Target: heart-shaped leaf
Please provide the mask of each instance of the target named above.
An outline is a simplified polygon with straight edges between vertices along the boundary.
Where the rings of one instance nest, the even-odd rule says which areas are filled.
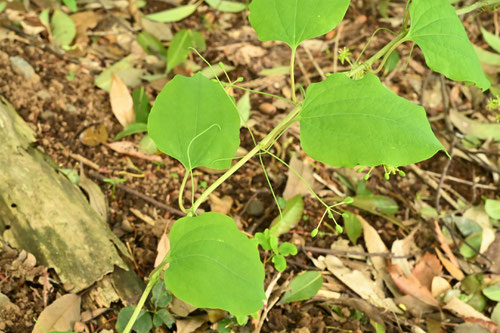
[[[483,72],[478,58],[462,24],[456,13],[455,8],[450,4],[449,0],[414,0],[410,6],[411,26],[406,39],[415,42],[423,51],[427,65],[433,70],[443,74],[450,79],[457,81],[464,81],[473,83],[484,91],[489,88],[490,83]]]
[[[253,0],[250,5],[250,14],[249,19],[252,26],[257,32],[259,40],[264,41],[275,40],[284,42],[294,49],[296,49],[302,41],[320,36],[327,33],[336,27],[342,20],[349,6],[350,0]]]
[[[239,231],[234,220],[227,216],[217,213],[210,212],[194,217],[186,217],[179,220],[174,224],[170,232],[171,249],[169,255],[169,266],[165,273],[165,285],[175,296],[192,305],[201,308],[216,308],[226,310],[237,316],[244,316],[257,312],[263,305],[263,301],[266,297],[264,291],[264,270],[257,247],[257,242],[249,239]]]
[[[239,145],[239,139],[240,119],[234,103],[221,86],[198,73],[193,77],[177,76],[163,88],[157,98],[149,116],[148,125],[149,134],[161,151],[179,160],[189,171],[199,166],[203,166],[216,169],[224,169],[229,167]]]
[[[431,129],[424,109],[395,94],[383,86],[376,75],[368,75],[360,80],[353,80],[341,73],[330,76],[326,81],[313,84],[308,88],[302,110],[299,116],[301,128],[301,141],[304,151],[315,159],[333,166],[343,167],[387,165],[396,166],[406,165],[425,160],[444,148],[434,135]]]

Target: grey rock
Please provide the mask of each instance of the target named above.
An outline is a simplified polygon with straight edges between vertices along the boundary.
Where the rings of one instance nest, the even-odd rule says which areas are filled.
[[[24,76],[27,80],[31,79],[32,77],[36,75],[36,74],[33,68],[27,61],[20,57],[16,56],[11,56],[10,59],[11,65],[13,70],[17,73]]]
[[[252,216],[260,216],[263,214],[264,210],[264,205],[262,201],[258,199],[254,199],[256,200],[252,200],[248,205],[247,209],[247,213]]]

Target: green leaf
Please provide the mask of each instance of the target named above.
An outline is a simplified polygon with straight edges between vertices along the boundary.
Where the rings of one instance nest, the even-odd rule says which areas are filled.
[[[356,216],[356,215],[350,212],[346,212],[342,215],[344,219],[344,225],[346,232],[347,235],[350,241],[355,245],[356,245],[358,239],[362,233],[362,227],[361,223],[357,217]]]
[[[250,12],[249,19],[252,26],[257,32],[259,40],[264,41],[276,40],[284,42],[289,45],[292,49],[296,49],[302,41],[320,36],[327,33],[336,27],[342,20],[349,6],[350,0],[253,0],[250,5]]]
[[[159,39],[158,39],[153,35],[147,32],[140,32],[137,36],[137,42],[141,45],[145,52],[151,55],[158,55],[161,59],[165,60],[167,55],[167,50]]]
[[[282,220],[280,214],[275,218],[271,224],[270,233],[272,235],[278,236],[283,234],[294,228],[301,219],[303,213],[304,207],[303,200],[300,194],[286,201],[286,206],[282,213],[283,218]]]
[[[63,2],[72,12],[76,12],[77,10],[77,4],[76,0],[63,0]]]
[[[500,285],[494,285],[487,288],[483,289],[483,294],[489,299],[495,301],[500,301]]]
[[[280,272],[282,272],[286,269],[287,265],[286,260],[283,255],[277,254],[272,257],[272,261],[276,270]]]
[[[180,6],[176,8],[163,11],[147,15],[145,17],[150,20],[163,23],[172,22],[176,22],[181,20],[193,14],[197,7],[197,5],[187,5],[183,6]]]
[[[304,151],[318,161],[337,167],[374,166],[385,164],[397,167],[425,160],[444,148],[433,134],[424,109],[397,95],[383,86],[378,78],[370,74],[360,80],[353,80],[341,73],[331,75],[323,82],[311,84],[308,88],[302,110],[299,116],[301,131],[301,141]]]
[[[203,50],[206,48],[203,36],[197,31],[183,29],[178,31],[172,40],[167,53],[167,72],[169,72],[175,67],[182,63],[188,57],[191,47]]]
[[[213,8],[223,12],[231,12],[233,13],[240,12],[246,9],[246,4],[233,1],[225,0],[205,0],[206,3]]]
[[[280,302],[283,303],[289,303],[309,299],[315,296],[321,288],[323,283],[323,279],[321,273],[317,271],[307,271],[301,273],[295,277],[289,285],[288,289],[283,297]]]
[[[3,12],[3,11],[5,8],[7,4],[6,2],[0,2],[0,13]]]
[[[463,243],[460,247],[460,253],[466,258],[471,258],[477,255],[479,252],[482,240],[482,232],[478,232],[469,236],[464,240],[467,241]],[[468,245],[466,244],[470,244],[470,246]]]
[[[144,90],[144,86],[133,90],[132,95],[136,123],[143,123],[147,124],[149,114],[151,107],[149,99]]]
[[[260,261],[260,257],[256,242],[249,239],[239,231],[234,220],[227,216],[218,213],[210,212],[194,217],[183,217],[173,225],[169,235],[170,241],[169,266],[165,273],[165,285],[175,296],[192,305],[201,308],[216,308],[226,310],[236,316],[245,316],[257,312],[263,305],[263,301],[266,297],[264,291],[264,266]]]
[[[497,200],[487,199],[485,205],[485,209],[488,215],[492,218],[498,220],[500,220],[500,200]]]
[[[55,44],[61,47],[65,47],[70,45],[74,38],[76,34],[76,30],[75,25],[72,19],[66,14],[60,10],[56,9],[53,14],[51,23],[53,27],[52,32],[52,36]]]
[[[155,326],[155,327],[159,328],[160,327],[164,324],[170,329],[175,322],[175,320],[171,314],[165,309],[161,309],[155,313],[153,317],[153,322]]]
[[[372,211],[383,214],[395,214],[399,209],[398,205],[396,201],[390,197],[381,195],[375,195],[371,194],[369,195],[359,195],[354,198],[352,205],[358,208],[368,211]]]
[[[284,256],[295,255],[298,253],[297,247],[293,244],[288,242],[284,242],[280,245],[279,249],[279,253]]]
[[[97,77],[95,79],[94,83],[100,88],[104,90],[109,92],[113,74],[117,75],[127,86],[134,86],[140,84],[141,81],[140,78],[143,74],[143,70],[133,68],[134,62],[134,55],[130,55],[123,58],[119,61],[107,68]]]
[[[239,134],[240,122],[237,109],[235,108],[234,103],[221,86],[199,73],[192,77],[177,76],[165,86],[158,96],[150,114],[148,124],[149,134],[160,150],[180,161],[189,171],[196,167],[201,166],[217,169],[225,169],[229,167],[239,145]]]
[[[154,305],[158,307],[164,308],[165,307],[171,302],[172,298],[170,294],[166,288],[165,289],[165,284],[160,282],[155,285],[152,291],[152,297],[151,299]]]
[[[410,14],[412,22],[409,32],[405,39],[413,41],[421,48],[428,66],[433,70],[443,74],[450,79],[457,81],[464,81],[473,83],[484,91],[488,89],[490,84],[482,69],[478,58],[471,44],[464,28],[456,13],[455,9],[449,2],[449,0],[420,0],[418,1],[413,1],[410,6]]]
[[[497,36],[491,33],[485,29],[481,27],[481,30],[483,37],[490,47],[496,51],[496,52],[500,53],[500,37]]]
[[[269,251],[272,249],[270,242],[270,238],[269,229],[267,229],[263,232],[265,233],[259,232],[254,235],[255,239],[258,243],[264,250]]]
[[[248,91],[238,100],[237,104],[237,108],[240,116],[240,125],[243,126],[248,120],[250,116],[251,107],[250,98],[250,94]]]
[[[148,313],[142,309],[137,319],[132,328],[132,330],[138,333],[147,333],[151,330],[153,326],[152,319],[149,313]],[[123,332],[133,313],[136,307],[133,306],[128,306],[120,310],[116,323],[116,328],[119,333]]]
[[[150,154],[155,154],[158,150],[158,149],[154,141],[150,136],[146,134],[141,140],[139,143],[139,150],[145,153]]]
[[[387,73],[389,73],[395,70],[397,66],[401,59],[401,58],[398,52],[397,51],[393,51],[389,56],[385,64],[384,63],[384,67]]]
[[[137,123],[137,122],[127,126],[126,128],[115,136],[114,140],[117,141],[123,138],[124,137],[134,134],[145,132],[147,131],[147,124],[143,123]]]
[[[494,66],[500,66],[500,54],[490,52],[479,47],[475,45],[473,47],[476,53],[479,58],[480,62],[486,64]]]

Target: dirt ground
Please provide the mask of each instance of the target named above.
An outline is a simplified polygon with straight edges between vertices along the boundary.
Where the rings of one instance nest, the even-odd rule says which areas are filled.
[[[112,37],[96,34],[108,27],[98,25],[93,31],[96,42],[86,55],[53,52],[44,35],[29,38],[11,30],[10,38],[0,38],[0,95],[6,98],[37,134],[36,146],[50,156],[63,169],[78,169],[83,162],[87,175],[98,184],[106,196],[109,207],[108,225],[128,246],[134,259],[133,266],[140,277],[146,278],[153,268],[159,240],[167,224],[180,217],[143,198],[150,198],[176,209],[180,183],[184,172],[180,163],[163,155],[161,166],[147,160],[123,155],[103,144],[89,145],[85,135],[91,129],[105,130],[108,142],[123,129],[112,113],[108,93],[95,86],[94,80],[99,71],[127,53]],[[372,192],[392,198],[399,206],[394,218],[413,230],[418,226],[415,243],[422,253],[438,246],[433,221],[421,213],[422,202],[439,211],[455,210],[442,193],[470,205],[480,205],[484,197],[493,198],[499,194],[491,167],[474,159],[454,158],[450,161],[445,153],[438,153],[435,157],[414,167],[404,168],[406,178],[392,177],[390,181],[384,180],[383,170],[375,169],[366,185]],[[250,27],[245,13],[225,14],[203,6],[200,13],[172,25],[171,29],[192,28],[202,31],[207,43],[206,59],[212,63],[223,62],[236,68],[229,73],[232,79],[243,77],[247,86],[276,94],[289,93],[289,82],[285,76],[270,78],[257,75],[261,70],[287,64],[289,52],[281,43],[260,43]],[[453,140],[457,131],[446,116],[448,99],[459,112],[472,110],[482,118],[491,118],[486,109],[487,98],[478,96],[474,90],[442,78],[425,67],[420,50],[415,49],[407,67],[383,75],[384,84],[400,95],[426,107],[434,131],[445,146],[471,155],[463,141]],[[65,292],[53,271],[37,265],[31,255],[3,244],[0,248],[0,293],[8,298],[10,308],[0,316],[0,331],[16,333],[30,332],[37,317],[45,307]],[[330,275],[324,280],[343,296],[335,300],[316,298],[310,301],[274,306],[270,312],[261,332],[373,332],[368,315],[353,315],[357,313],[370,313],[376,310]],[[234,201],[229,212],[243,230],[253,233],[264,230],[278,214],[259,161],[253,159],[214,193],[219,199],[229,195]],[[323,226],[321,237],[309,237],[323,214],[320,204],[310,196],[305,196],[304,220],[282,238],[307,247],[291,260],[288,268],[281,277],[282,282],[304,270],[316,268],[314,260],[335,241],[348,238]],[[331,50],[339,45],[350,47],[356,57],[373,31],[381,26],[390,27],[391,21],[385,20],[364,1],[353,1],[344,24],[334,32],[321,38]],[[292,153],[312,166],[322,198],[335,197],[334,187],[344,194],[355,195],[343,179],[362,179],[351,171],[329,167],[308,158],[299,146],[298,129],[294,127],[275,144],[274,152],[289,161]],[[251,95],[253,130],[260,139],[283,117],[289,108],[266,97]],[[332,57],[311,43],[312,59],[303,49],[299,50],[298,84],[322,80],[317,66],[327,72],[332,72]],[[389,248],[393,242],[409,233],[386,219],[357,208],[352,208],[372,225]],[[427,319],[414,315],[396,316],[389,313],[380,313],[388,332],[406,332]],[[478,21],[484,28],[495,29],[496,14],[486,12],[467,19],[465,24],[472,42],[482,46]],[[269,157],[263,157],[276,195],[281,196],[287,185],[287,168]],[[117,313],[123,305],[116,303],[111,310],[85,323],[87,332],[103,332],[114,329]],[[36,74],[28,80],[10,65],[13,56],[21,57],[32,66]],[[152,101],[166,80],[155,80],[141,83]],[[370,55],[388,41],[390,36],[381,31],[365,51]],[[219,175],[201,170],[197,175],[198,187],[213,182]],[[148,1],[145,13],[170,8],[168,2]],[[446,165],[448,180],[439,188],[441,199],[436,202],[436,185]],[[243,129],[241,150],[251,150],[253,146],[249,133]],[[462,321],[449,313],[446,317],[450,331]],[[116,190],[102,178],[125,179]],[[132,211],[136,210],[156,221],[152,226]],[[498,149],[485,147],[485,155],[498,158]],[[266,285],[277,273],[267,265]],[[398,48],[404,60],[409,53],[411,45]],[[402,6],[393,6],[390,11],[391,17],[401,14]],[[143,135],[139,134],[127,139],[138,144]],[[210,331],[213,325],[207,322],[198,331]],[[99,15],[110,16],[110,12],[97,8]],[[180,67],[176,72],[189,75],[188,69]],[[192,189],[189,185],[184,197],[190,198]],[[201,65],[201,59],[191,55],[191,60]],[[429,315],[439,321],[439,310]],[[212,210],[208,201],[201,209]],[[0,25],[13,28],[5,19]],[[234,91],[236,100],[243,94],[239,91]],[[76,73],[73,79],[67,80],[70,72]],[[337,63],[336,70],[345,68]]]

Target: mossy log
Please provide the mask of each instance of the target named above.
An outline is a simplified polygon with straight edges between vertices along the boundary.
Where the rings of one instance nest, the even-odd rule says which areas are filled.
[[[3,98],[0,102],[0,137],[2,141],[0,148],[0,233],[5,241],[17,248],[26,250],[34,255],[39,263],[55,270],[67,290],[78,292],[90,286],[105,275],[114,271],[116,265],[123,278],[123,270],[129,271],[128,264],[122,259],[128,256],[126,246],[112,233],[107,224],[91,207],[80,189],[69,181],[58,169],[54,162],[47,156],[33,146],[35,139],[34,133],[10,105]],[[132,271],[132,280],[138,281],[137,277]]]

